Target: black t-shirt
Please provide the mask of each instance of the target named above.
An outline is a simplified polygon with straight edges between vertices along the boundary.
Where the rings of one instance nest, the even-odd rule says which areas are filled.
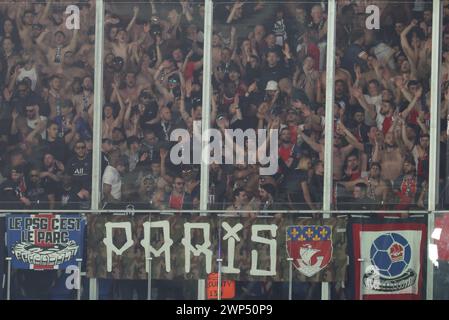
[[[287,191],[290,195],[290,200],[295,203],[305,203],[305,201],[303,191],[301,185],[302,182],[307,182],[308,180],[308,172],[305,170],[300,169],[296,169],[289,173],[289,174],[286,178],[286,187]]]
[[[45,209],[49,208],[49,204],[48,195],[55,193],[51,190],[47,189],[45,184],[43,183],[35,184],[29,183],[27,186],[26,196],[32,203],[32,207],[38,209]]]
[[[63,162],[61,163],[66,163],[69,153],[69,151],[66,144],[64,142],[62,138],[57,138],[56,140],[51,142],[47,140],[45,141],[44,142],[44,150],[50,152],[57,160]]]
[[[25,196],[25,190],[19,186],[18,182],[15,182],[9,179],[5,181],[0,185],[0,208],[5,209],[23,209],[24,207],[23,203],[20,201],[20,197]]]
[[[87,155],[84,159],[80,160],[77,156],[69,160],[66,167],[66,173],[72,177],[72,184],[74,192],[79,192],[79,190],[84,189],[90,191],[91,189],[92,160],[90,155]]]
[[[265,90],[266,85],[268,81],[273,80],[277,82],[279,82],[280,79],[289,77],[291,73],[287,67],[289,67],[282,64],[279,64],[273,67],[266,67],[262,70],[261,75],[260,83],[258,83],[258,86],[259,90]]]

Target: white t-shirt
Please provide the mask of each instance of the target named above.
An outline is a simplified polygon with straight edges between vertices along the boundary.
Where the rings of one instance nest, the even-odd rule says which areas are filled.
[[[17,80],[17,81],[21,81],[26,77],[28,77],[31,81],[31,90],[34,91],[36,87],[37,81],[38,76],[35,68],[33,67],[32,69],[28,70],[27,70],[24,68],[19,69],[19,74]]]
[[[27,126],[32,129],[35,129],[37,126],[37,120],[33,120],[27,119]],[[44,129],[41,133],[41,136],[45,141],[46,137],[46,130]],[[47,122],[47,118],[44,116],[40,116],[40,120],[44,122]]]
[[[104,172],[102,181],[103,183],[111,185],[111,194],[113,198],[117,200],[121,200],[121,187],[122,183],[120,174],[117,169],[109,165],[108,165],[105,170]]]

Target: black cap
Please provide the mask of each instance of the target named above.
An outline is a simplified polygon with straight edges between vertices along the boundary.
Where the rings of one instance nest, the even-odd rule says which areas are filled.
[[[272,196],[274,197],[276,192],[276,189],[274,185],[270,183],[266,184],[261,185],[261,189],[265,190],[268,193]]]
[[[301,90],[297,89],[293,91],[292,97],[292,101],[299,101],[306,105],[309,105],[309,100],[305,92]]]

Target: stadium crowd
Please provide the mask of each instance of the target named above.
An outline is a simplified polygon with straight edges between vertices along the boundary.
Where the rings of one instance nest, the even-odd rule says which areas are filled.
[[[69,30],[66,26],[66,8],[71,2],[40,1],[19,4],[7,2],[0,3],[0,76],[0,150],[0,208],[7,209],[89,209],[91,193],[93,98],[95,1],[86,1],[79,3],[80,15],[80,29]]]
[[[211,126],[223,132],[227,129],[278,129],[279,171],[271,176],[260,176],[258,164],[210,164],[209,202],[212,209],[249,210],[283,209],[318,210],[322,205],[326,79],[327,7],[320,1],[274,3],[235,1],[215,1],[212,49],[212,77]],[[334,176],[334,205],[339,209],[395,210],[426,209],[429,160],[431,34],[432,10],[425,2],[379,2],[381,29],[366,29],[368,1],[338,1],[336,34],[333,168]],[[175,129],[185,128],[193,135],[193,122],[202,118],[203,52],[204,4],[199,1],[106,3],[105,19],[103,116],[102,123],[102,196],[104,208],[127,208],[188,210],[199,208],[200,165],[174,165],[170,158],[170,135]],[[79,30],[68,30],[65,24],[67,1],[43,1],[19,5],[9,2],[0,3],[0,209],[89,209],[91,198],[95,1],[79,1],[81,22]],[[449,8],[446,0],[444,10],[440,162],[446,164],[447,116],[449,105]],[[240,294],[244,298],[277,297],[269,285],[251,283]],[[134,284],[122,285],[112,294],[112,284],[105,284],[106,297],[118,296],[132,298]],[[162,296],[182,298],[182,286],[164,283]],[[316,285],[304,290],[304,297],[316,296]],[[440,181],[445,182],[445,164],[440,169]],[[145,285],[142,281],[138,297],[145,297]],[[39,292],[27,292],[24,296],[40,296]]]
[[[226,129],[279,129],[278,172],[271,176],[260,176],[258,164],[210,164],[210,204],[212,208],[239,210],[291,209],[313,210],[321,208],[324,166],[324,106],[326,90],[326,73],[327,7],[321,2],[296,3],[232,2],[217,1],[214,5],[214,26],[212,44],[213,97],[211,103],[211,126],[222,131]],[[426,207],[429,139],[429,103],[432,11],[428,5],[379,2],[381,26],[379,30],[366,28],[366,2],[339,1],[337,13],[333,164],[334,180],[334,205],[339,209],[422,209]],[[104,57],[104,99],[102,129],[102,192],[104,208],[123,208],[127,206],[156,209],[199,209],[199,165],[174,165],[169,152],[175,143],[169,139],[174,129],[185,128],[193,135],[193,124],[202,118],[202,84],[204,3],[181,1],[162,3],[136,3],[132,6],[111,2],[106,3]],[[19,6],[1,4],[1,44],[0,67],[4,76],[0,79],[1,95],[1,202],[2,208],[89,208],[91,190],[94,50],[94,1],[80,2],[81,30],[68,30],[65,25],[64,3],[48,1]],[[443,94],[442,119],[447,111],[446,94]],[[443,62],[443,78],[448,76]]]

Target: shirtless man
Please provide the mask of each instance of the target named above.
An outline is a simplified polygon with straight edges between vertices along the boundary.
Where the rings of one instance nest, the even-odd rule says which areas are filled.
[[[131,56],[134,50],[136,50],[138,46],[148,39],[148,35],[150,30],[150,24],[145,24],[143,29],[143,33],[141,35],[139,39],[133,42],[128,42],[128,31],[122,28],[118,30],[115,41],[111,43],[111,50],[114,55],[122,58],[125,62],[125,66],[128,65]]]
[[[82,81],[82,91],[80,94],[73,96],[73,102],[75,106],[76,113],[82,116],[86,120],[90,119],[89,115],[93,104],[94,97],[93,92],[93,82],[91,76],[85,76]]]
[[[23,11],[24,6],[18,5],[17,7],[15,20],[17,24],[20,39],[22,40],[22,47],[25,49],[31,49],[33,45],[31,34],[34,17],[34,13],[33,10],[27,10]]]
[[[403,165],[404,157],[403,151],[398,146],[395,142],[394,138],[394,134],[391,132],[386,133],[385,135],[384,141],[383,145],[378,137],[376,138],[373,156],[373,162],[379,162],[384,169],[381,174],[382,179],[389,181],[393,181],[401,174]]]
[[[36,42],[40,50],[47,53],[47,61],[49,69],[55,72],[59,73],[63,73],[63,65],[65,54],[70,51],[70,52],[74,52],[76,48],[77,44],[78,30],[74,28],[72,38],[68,45],[63,45],[66,41],[66,36],[63,31],[58,31],[54,33],[54,41],[57,47],[50,47],[43,42],[45,37],[49,32],[48,28],[38,36]]]
[[[419,38],[418,34],[415,29],[418,25],[418,21],[414,18],[409,25],[405,28],[401,34],[401,44],[402,48],[406,55],[411,65],[412,70],[416,70],[416,74],[423,79],[426,79],[426,75],[428,75],[430,68],[429,56],[431,55],[431,43],[429,39],[425,42]],[[413,31],[410,44],[407,37],[411,30],[415,30]]]

